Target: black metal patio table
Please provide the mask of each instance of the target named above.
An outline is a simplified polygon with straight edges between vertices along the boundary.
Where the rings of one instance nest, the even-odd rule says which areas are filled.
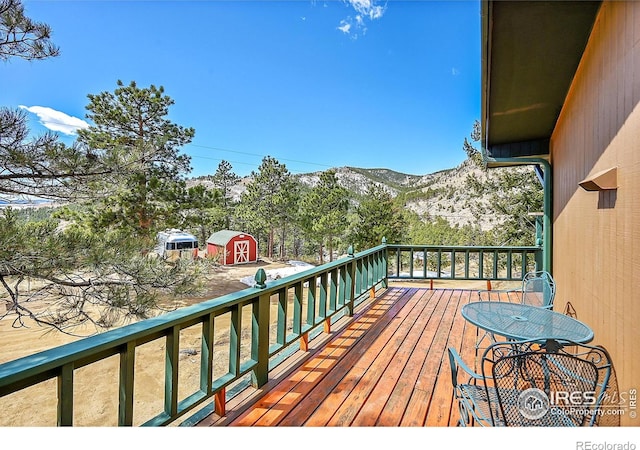
[[[462,316],[468,321],[492,334],[502,336],[509,340],[533,340],[537,338],[563,340],[584,343],[590,342],[594,336],[592,329],[585,324],[571,317],[548,309],[517,303],[486,301],[467,303],[461,310]]]

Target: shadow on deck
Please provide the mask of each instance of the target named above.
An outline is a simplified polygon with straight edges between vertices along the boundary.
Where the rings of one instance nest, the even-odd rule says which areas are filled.
[[[298,351],[270,373],[270,381],[260,389],[247,388],[228,401],[225,415],[221,417],[214,413],[199,422],[199,426],[455,426],[458,419],[457,405],[453,403],[450,370],[447,353],[448,346],[456,348],[470,364],[474,360],[477,328],[464,320],[460,313],[462,305],[477,298],[474,290],[450,289],[434,289],[392,286],[359,307],[351,318],[344,318],[333,325],[330,333],[323,333],[309,342],[308,352]]]

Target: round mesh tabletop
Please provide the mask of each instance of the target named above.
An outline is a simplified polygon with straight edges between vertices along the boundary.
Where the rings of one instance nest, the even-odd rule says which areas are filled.
[[[593,340],[593,331],[585,324],[569,316],[550,310],[538,307],[516,303],[490,301],[471,302],[462,307],[461,313],[465,319],[478,327],[497,335],[516,340],[549,339],[568,340],[580,343],[585,343]]]

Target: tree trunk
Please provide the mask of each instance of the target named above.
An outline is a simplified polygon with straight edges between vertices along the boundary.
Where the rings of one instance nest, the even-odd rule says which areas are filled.
[[[271,259],[273,258],[273,254],[274,236],[274,229],[270,228],[268,236],[268,245],[267,256]]]
[[[286,226],[283,222],[282,229],[281,237],[280,250],[280,257],[283,261],[285,259],[286,255],[285,239],[286,235]]]
[[[0,276],[0,282],[8,294],[10,298],[5,300],[5,307],[7,312],[14,310],[16,308],[18,300],[18,286],[22,281],[23,277],[19,277],[16,283],[15,287],[15,291],[11,289],[4,276]]]
[[[329,261],[332,262],[333,260],[333,246],[332,237],[330,236],[328,240],[329,254]]]

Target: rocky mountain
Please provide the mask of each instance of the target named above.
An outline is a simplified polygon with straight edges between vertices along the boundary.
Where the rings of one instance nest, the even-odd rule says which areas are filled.
[[[472,176],[478,183],[485,184],[496,178],[500,171],[524,171],[533,169],[527,166],[499,169],[484,170],[468,159],[456,167],[424,175],[410,175],[383,168],[370,169],[351,167],[339,167],[334,169],[340,184],[352,193],[356,202],[366,191],[371,184],[375,184],[390,192],[393,197],[403,195],[405,208],[415,212],[425,220],[432,220],[440,216],[453,225],[463,226],[467,224],[479,225],[483,229],[489,229],[501,223],[503,219],[491,206],[491,196],[487,194],[478,197],[472,196],[466,181]],[[321,171],[295,175],[302,184],[312,187],[318,183]],[[234,200],[238,200],[251,178],[246,176],[232,190]],[[212,182],[206,178],[190,179],[189,184],[203,184],[213,188]]]

